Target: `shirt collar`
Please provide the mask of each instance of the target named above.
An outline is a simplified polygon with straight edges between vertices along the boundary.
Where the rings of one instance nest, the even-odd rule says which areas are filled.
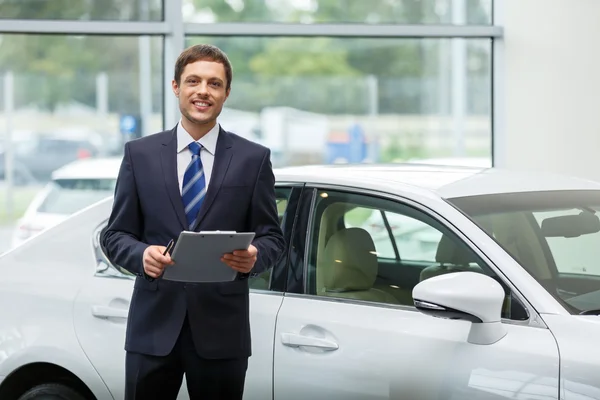
[[[198,143],[212,155],[215,155],[217,141],[220,129],[220,125],[217,123],[208,133],[198,140]],[[180,120],[177,126],[177,153],[179,153],[186,149],[194,140],[192,137],[185,129],[182,125]]]

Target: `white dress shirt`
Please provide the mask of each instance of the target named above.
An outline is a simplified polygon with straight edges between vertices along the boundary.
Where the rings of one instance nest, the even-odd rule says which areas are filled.
[[[183,181],[185,172],[192,159],[192,152],[188,147],[194,140],[190,134],[185,129],[182,125],[180,119],[177,129],[177,169],[180,194],[182,191]],[[197,141],[202,147],[200,157],[204,172],[205,177],[206,189],[208,189],[213,167],[217,141],[220,128],[218,122],[207,134]]]

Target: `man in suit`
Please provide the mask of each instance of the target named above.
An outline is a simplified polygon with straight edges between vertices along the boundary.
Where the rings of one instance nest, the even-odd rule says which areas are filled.
[[[283,252],[284,242],[278,219],[275,196],[274,179],[269,149],[222,129],[216,121],[231,90],[232,69],[227,56],[217,47],[198,44],[187,49],[177,58],[172,86],[183,117],[174,129],[127,142],[115,190],[113,208],[102,240],[111,260],[136,275],[129,313],[125,345],[126,355],[126,399],[161,400],[176,399],[185,373],[190,399],[241,399],[251,350],[248,277],[272,266]],[[176,238],[182,230],[222,230],[255,232],[255,239],[248,249],[224,255],[222,261],[238,272],[238,278],[231,282],[205,283],[184,283],[161,279],[165,267],[175,267],[164,245]]]

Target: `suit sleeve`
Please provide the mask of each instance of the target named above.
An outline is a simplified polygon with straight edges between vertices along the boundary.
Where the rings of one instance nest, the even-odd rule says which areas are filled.
[[[107,227],[102,238],[103,243],[107,251],[107,256],[111,261],[138,276],[144,276],[143,265],[143,253],[148,245],[140,241],[143,229],[143,219],[134,175],[129,142],[124,145],[124,155],[117,178],[113,206]]]
[[[255,238],[252,244],[258,249],[257,261],[251,273],[258,274],[274,266],[284,252],[285,244],[279,221],[276,202],[275,187],[275,179],[270,158],[270,150],[267,150],[262,162],[252,197],[250,221],[252,230],[255,232]]]

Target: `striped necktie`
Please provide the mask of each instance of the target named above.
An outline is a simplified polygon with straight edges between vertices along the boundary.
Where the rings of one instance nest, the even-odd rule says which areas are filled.
[[[202,147],[198,142],[193,142],[188,146],[192,153],[192,159],[185,172],[183,182],[182,195],[185,211],[190,230],[195,225],[196,219],[206,192],[205,176],[200,157],[200,152]]]

